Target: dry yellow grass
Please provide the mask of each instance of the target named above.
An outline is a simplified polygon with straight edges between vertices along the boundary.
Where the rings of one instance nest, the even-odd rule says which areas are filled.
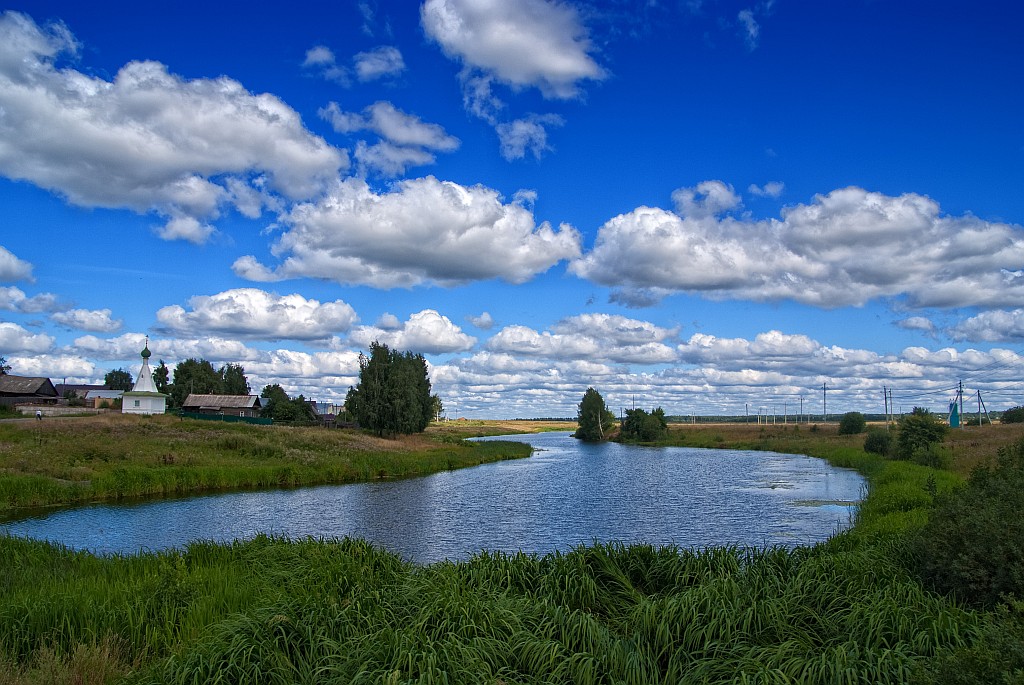
[[[945,442],[951,451],[953,459],[953,470],[965,476],[977,465],[991,462],[1000,447],[1017,442],[1024,438],[1024,424],[998,424],[990,425],[986,423],[983,427],[974,426],[951,430]]]
[[[724,422],[720,423],[670,424],[671,443],[680,445],[791,450],[801,445],[814,443],[820,446],[862,447],[865,434],[838,436],[838,423],[821,424],[789,423],[765,424]],[[987,424],[950,430],[944,443],[952,458],[951,470],[965,478],[979,464],[992,463],[999,448],[1024,439],[1024,424]],[[557,430],[572,431],[576,429],[576,422],[461,419],[433,425],[426,434],[446,434],[463,436],[526,433]],[[884,427],[881,423],[872,423],[869,427]]]
[[[433,424],[426,431],[427,435],[435,434],[467,437],[472,436],[533,433],[552,431],[575,431],[577,427],[576,421],[498,420],[462,418]]]

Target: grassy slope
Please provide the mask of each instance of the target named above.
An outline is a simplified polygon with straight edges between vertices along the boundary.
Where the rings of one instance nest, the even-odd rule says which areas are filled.
[[[403,436],[397,439],[378,438],[354,431],[233,424],[178,419],[170,416],[147,417],[111,414],[93,418],[51,419],[40,422],[0,423],[0,514],[27,507],[129,497],[177,494],[235,488],[266,487],[355,482],[387,477],[406,477],[529,455],[529,448],[515,443],[467,443],[450,434]]]
[[[209,682],[361,682],[734,682],[903,682],[938,653],[973,640],[981,618],[923,590],[902,563],[902,532],[921,523],[931,500],[929,476],[937,489],[957,482],[955,475],[868,456],[856,447],[860,438],[841,438],[825,430],[717,426],[677,429],[672,434],[678,443],[807,453],[862,470],[873,485],[854,530],[810,549],[689,551],[599,545],[541,558],[483,554],[468,562],[418,568],[358,541],[321,542],[260,539],[232,545],[193,544],[186,551],[102,559],[29,541],[0,540],[0,568],[17,570],[0,578],[0,683]],[[1000,439],[965,438],[973,460],[985,459],[984,449],[1012,436],[1005,431]],[[460,428],[447,427],[435,440],[454,440]],[[492,430],[475,424],[469,433]]]

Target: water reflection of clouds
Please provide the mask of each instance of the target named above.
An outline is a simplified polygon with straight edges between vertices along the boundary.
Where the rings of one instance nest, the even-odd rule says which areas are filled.
[[[610,444],[584,446],[562,433],[519,437],[540,448],[532,458],[497,463],[415,479],[273,491],[247,492],[139,504],[85,507],[0,525],[0,532],[52,539],[74,548],[132,553],[145,548],[180,547],[194,539],[230,540],[265,533],[296,538],[361,537],[414,561],[429,562],[445,558],[463,559],[483,549],[543,553],[600,540],[683,546],[799,544],[823,539],[849,521],[852,510],[847,503],[859,498],[863,480],[853,472],[834,469],[822,461],[793,455],[679,448],[649,449]]]

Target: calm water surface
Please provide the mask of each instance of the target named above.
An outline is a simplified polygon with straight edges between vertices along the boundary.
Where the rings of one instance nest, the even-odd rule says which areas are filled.
[[[419,563],[465,559],[481,549],[545,553],[595,541],[644,542],[692,547],[723,545],[792,545],[817,542],[848,526],[863,486],[863,479],[853,471],[834,468],[821,459],[765,452],[622,446],[614,443],[584,444],[561,432],[500,438],[529,442],[536,450],[532,457],[404,480],[224,494],[117,505],[94,505],[57,511],[41,516],[0,524],[0,533],[57,541],[72,548],[102,553],[129,553],[183,546],[190,541],[246,539],[261,533],[292,537],[361,537]]]

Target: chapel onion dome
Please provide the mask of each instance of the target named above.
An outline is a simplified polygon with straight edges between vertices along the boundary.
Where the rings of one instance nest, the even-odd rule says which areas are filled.
[[[148,359],[151,357],[151,353],[148,348],[148,342],[141,353],[142,358],[144,359]]]

